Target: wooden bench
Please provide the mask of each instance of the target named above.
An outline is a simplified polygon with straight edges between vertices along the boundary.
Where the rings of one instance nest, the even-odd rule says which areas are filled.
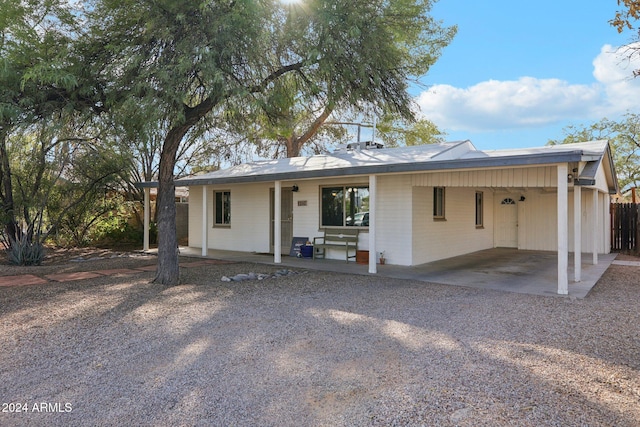
[[[319,237],[314,237],[313,242],[313,258],[326,258],[326,249],[343,249],[345,252],[345,259],[347,263],[351,257],[355,259],[357,250],[359,229],[348,229],[340,228],[336,229],[328,228],[324,230],[324,235]],[[349,255],[351,249],[353,251],[353,255]]]

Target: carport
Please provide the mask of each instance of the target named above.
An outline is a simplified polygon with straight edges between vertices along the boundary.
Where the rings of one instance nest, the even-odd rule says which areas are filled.
[[[534,251],[505,248],[494,248],[415,266],[377,265],[377,276],[421,281],[430,283],[450,285],[545,296],[562,296],[557,293],[557,253],[550,251]],[[599,254],[598,264],[582,263],[582,280],[574,283],[573,268],[568,268],[567,274],[569,279],[568,296],[572,298],[584,298],[595,285],[614,260],[617,253]],[[295,268],[364,275],[370,275],[367,265],[334,260],[296,258],[284,256],[280,265]],[[207,257],[211,258],[274,265],[273,255],[229,251],[213,250],[209,249]],[[200,252],[199,248],[181,248],[181,255],[199,257]],[[573,265],[573,253],[569,257],[569,265]]]

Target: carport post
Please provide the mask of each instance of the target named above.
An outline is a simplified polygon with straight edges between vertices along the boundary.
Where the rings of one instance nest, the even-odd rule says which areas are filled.
[[[145,186],[144,191],[144,209],[143,228],[144,226],[143,235],[143,251],[149,251],[149,243],[150,221],[150,188]]]
[[[568,200],[568,182],[567,184],[568,167],[566,163],[557,165],[557,238],[558,244],[557,253],[558,275],[558,294],[564,295],[568,294]]]
[[[274,233],[274,263],[279,264],[281,263],[281,181],[275,181],[274,186],[274,223],[273,227]]]
[[[581,256],[582,246],[581,233],[582,227],[581,222],[582,214],[581,190],[581,186],[574,185],[574,282],[581,282]]]
[[[369,243],[369,267],[368,272],[376,275],[377,271],[376,240],[376,219],[377,181],[377,175],[369,175]]]
[[[208,189],[206,185],[203,185],[202,190],[202,231],[202,242],[201,255],[205,258],[208,254],[208,210],[207,191]]]
[[[592,244],[593,248],[592,259],[592,264],[597,266],[598,262],[598,239],[600,227],[600,223],[598,220],[598,201],[599,193],[597,188],[593,188],[592,213],[593,220],[592,233]]]

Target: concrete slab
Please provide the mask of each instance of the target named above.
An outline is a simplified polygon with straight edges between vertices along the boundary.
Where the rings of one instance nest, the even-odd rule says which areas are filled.
[[[495,248],[412,267],[407,267],[408,271],[391,273],[393,277],[403,277],[444,284],[538,295],[558,296],[557,291],[557,256],[556,252],[536,251],[527,251],[504,248]],[[582,281],[573,282],[573,255],[569,256],[569,297],[584,298],[593,287],[615,258],[616,254],[599,255],[598,266],[582,262]],[[587,259],[586,253],[581,259]]]
[[[615,260],[611,263],[615,265],[633,266],[640,267],[640,262],[636,261],[629,261],[619,260]]]
[[[413,280],[450,285],[547,296],[563,296],[557,294],[557,253],[548,251],[528,251],[506,248],[493,248],[417,266],[377,265],[378,276]],[[608,268],[618,254],[599,254],[597,266],[585,261],[592,259],[590,254],[582,254],[582,281],[573,282],[573,254],[569,255],[569,297],[584,298]],[[368,266],[339,260],[316,260],[283,256],[281,265],[312,270],[332,271],[353,274],[369,275]],[[262,263],[273,265],[273,255],[229,251],[209,250],[208,256],[215,259]],[[201,248],[181,248],[181,255],[201,257]]]

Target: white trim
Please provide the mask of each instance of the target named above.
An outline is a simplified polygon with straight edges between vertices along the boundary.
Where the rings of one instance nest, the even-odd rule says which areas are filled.
[[[568,185],[567,181],[568,167],[566,163],[557,165],[557,237],[558,245],[557,252],[558,274],[558,294],[564,295],[568,294],[568,201]]]
[[[574,186],[574,262],[574,282],[581,282],[582,244],[582,196],[581,186]]]
[[[376,235],[377,223],[376,225],[377,208],[376,204],[377,198],[377,175],[369,175],[369,249],[369,265],[368,272],[372,274],[376,274],[377,270]]]
[[[274,263],[279,264],[281,263],[281,252],[282,248],[281,239],[281,226],[282,228],[281,219],[282,215],[281,208],[282,208],[281,203],[282,184],[281,181],[274,181],[274,220],[273,224],[274,232]]]
[[[208,188],[205,184],[202,188],[202,222],[201,226],[202,238],[202,242],[201,255],[205,258],[208,254],[208,228],[207,224],[208,220],[208,207],[207,194]]]
[[[598,240],[599,234],[597,231],[601,224],[598,220],[598,202],[599,192],[597,188],[593,188],[592,212],[593,220],[592,243],[593,248],[592,259],[592,264],[597,266],[598,262]],[[603,219],[602,223],[604,223]]]
[[[146,187],[148,188],[144,188],[144,217],[143,221],[144,223],[143,228],[144,226],[143,233],[143,251],[147,252],[150,248],[149,242],[150,222],[150,188]]]

